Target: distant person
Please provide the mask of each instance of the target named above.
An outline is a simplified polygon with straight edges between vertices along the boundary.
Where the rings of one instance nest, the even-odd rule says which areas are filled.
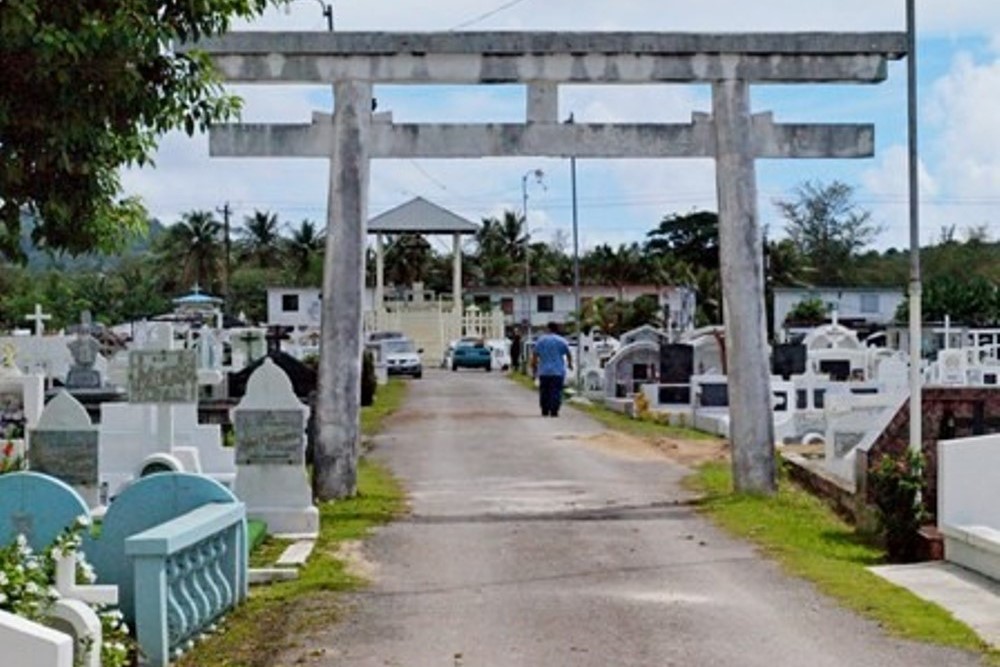
[[[522,350],[522,340],[519,332],[515,331],[511,338],[511,348],[510,353],[512,370],[518,371],[520,369]]]
[[[548,332],[535,341],[532,362],[539,379],[539,398],[542,416],[557,417],[561,406],[562,390],[567,369],[572,369],[572,361],[568,343],[559,333],[559,325],[551,321],[548,325]]]

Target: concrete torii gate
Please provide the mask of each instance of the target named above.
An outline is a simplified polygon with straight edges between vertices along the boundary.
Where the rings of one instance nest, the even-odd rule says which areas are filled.
[[[228,82],[327,83],[334,87],[334,115],[315,113],[311,124],[220,126],[211,130],[211,155],[235,157],[316,157],[330,160],[329,227],[323,290],[325,294],[319,395],[316,494],[325,499],[354,494],[359,436],[359,403],[365,222],[371,158],[441,158],[507,156],[602,158],[715,157],[730,393],[734,479],[737,490],[767,492],[775,489],[773,432],[763,296],[762,241],[756,206],[755,158],[855,158],[874,154],[874,128],[870,125],[776,125],[769,114],[751,115],[750,83],[879,83],[887,76],[887,61],[906,55],[906,33],[771,33],[737,34],[620,33],[271,33],[243,32],[200,43]],[[708,82],[712,87],[712,115],[696,114],[691,124],[561,124],[557,92],[560,84],[659,84]],[[372,91],[375,84],[519,84],[527,84],[526,124],[395,124],[389,113],[372,114]]]

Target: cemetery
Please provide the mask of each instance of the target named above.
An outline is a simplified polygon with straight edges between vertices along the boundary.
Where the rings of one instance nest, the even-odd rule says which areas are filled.
[[[268,327],[233,315],[228,202],[225,211],[225,299],[195,286],[160,317],[105,327],[84,310],[73,327],[45,330],[54,317],[39,304],[19,317],[33,326],[0,336],[0,555],[27,573],[14,614],[0,608],[0,648],[26,657],[22,667],[106,667],[134,648],[138,664],[167,667],[214,634],[250,594],[250,585],[295,579],[321,539],[321,505],[357,495],[363,396],[396,373],[423,379],[427,353],[445,369],[458,370],[455,350],[471,339],[482,349],[488,371],[526,366],[543,314],[556,312],[556,299],[531,283],[531,230],[527,222],[528,176],[522,178],[523,206],[514,245],[523,244],[523,257],[503,256],[517,273],[476,304],[463,274],[463,235],[478,238],[483,227],[419,196],[369,219],[370,164],[375,160],[541,156],[572,159],[575,234],[575,159],[698,158],[714,164],[718,203],[715,268],[720,324],[696,326],[698,286],[656,287],[654,314],[609,333],[582,323],[578,264],[573,307],[568,288],[559,292],[559,312],[574,325],[566,384],[572,397],[624,415],[708,433],[728,441],[737,491],[774,491],[775,459],[788,461],[793,477],[830,496],[860,525],[875,502],[881,462],[920,453],[920,499],[930,510],[920,534],[925,553],[1000,582],[1000,467],[1000,329],[952,328],[949,318],[919,355],[919,341],[860,336],[833,309],[822,323],[767,339],[756,164],[760,160],[871,158],[875,150],[874,125],[861,123],[779,123],[771,111],[752,112],[751,85],[882,83],[889,63],[913,55],[903,33],[878,33],[455,33],[225,33],[176,47],[182,55],[201,49],[224,83],[321,84],[333,88],[334,109],[297,124],[205,122],[213,158],[314,158],[330,169],[322,288],[267,288]],[[560,87],[696,83],[710,87],[711,113],[694,111],[686,123],[577,123],[560,115]],[[524,123],[447,124],[400,122],[373,97],[377,86],[464,86],[519,83],[525,92]],[[450,236],[450,298],[439,297],[418,279],[393,289],[386,285],[387,246],[403,234]],[[251,567],[251,553],[268,536],[287,546],[273,567]],[[397,331],[407,333],[405,362],[389,353]],[[372,290],[366,288],[367,235],[374,235]]]
[[[313,500],[306,467],[308,404],[316,389],[315,372],[280,350],[280,339],[258,330],[179,329],[170,321],[141,325],[129,347],[106,359],[86,313],[73,335],[44,335],[40,325],[34,335],[9,337],[0,371],[4,434],[11,447],[0,480],[0,546],[23,544],[34,559],[61,552],[67,531],[77,530],[68,550],[57,559],[59,597],[46,619],[26,619],[0,614],[0,634],[23,655],[37,656],[40,667],[101,666],[101,622],[94,605],[114,605],[148,665],[165,666],[215,629],[221,616],[246,599],[249,584],[293,578],[310,553],[319,529],[319,514]],[[266,534],[289,540],[290,547],[274,569],[249,569],[248,550]],[[80,557],[93,569],[98,585],[76,583],[76,558]],[[235,339],[230,364],[223,365],[222,336]],[[100,524],[99,538],[81,527]],[[217,423],[202,421],[205,414],[216,415]],[[46,315],[35,312],[39,326]]]

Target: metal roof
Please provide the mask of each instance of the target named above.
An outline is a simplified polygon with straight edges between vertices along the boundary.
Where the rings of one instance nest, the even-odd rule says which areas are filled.
[[[420,197],[416,197],[408,202],[387,211],[369,220],[367,231],[373,233],[399,234],[404,233],[439,234],[475,234],[479,228],[477,224]]]

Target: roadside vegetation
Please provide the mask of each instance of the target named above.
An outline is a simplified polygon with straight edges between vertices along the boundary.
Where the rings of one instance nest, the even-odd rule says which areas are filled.
[[[198,644],[177,663],[178,667],[267,667],[273,664],[275,655],[287,647],[288,636],[335,621],[338,616],[339,593],[360,589],[367,583],[349,563],[350,546],[365,537],[377,526],[387,523],[405,509],[403,490],[387,469],[366,457],[359,462],[358,492],[355,498],[320,504],[320,535],[312,555],[296,580],[251,588],[249,601],[225,619],[218,635]],[[405,397],[406,383],[395,380],[378,388],[374,406],[362,408],[362,433],[371,437],[382,428],[387,417],[400,406]],[[264,567],[274,562],[288,544],[269,538],[251,557],[253,567]]]
[[[812,582],[818,590],[847,608],[875,621],[890,634],[904,638],[981,653],[989,664],[1000,665],[1000,651],[992,650],[970,628],[953,618],[949,612],[871,573],[867,567],[886,563],[886,553],[874,536],[860,533],[838,516],[823,502],[782,475],[778,493],[772,497],[733,493],[730,463],[716,461],[699,465],[685,482],[688,487],[702,494],[698,509],[725,531],[756,544],[763,554],[775,560],[789,574]],[[714,436],[693,430],[667,426],[652,420],[631,418],[599,406],[570,403],[573,407],[586,413],[608,428],[653,442],[664,437],[706,442],[717,440]]]
[[[710,463],[700,467],[688,481],[690,487],[705,494],[699,508],[722,528],[759,546],[762,552],[775,560],[790,574],[810,581],[823,593],[847,608],[875,621],[888,632],[899,637],[984,653],[991,664],[1000,664],[1000,652],[993,651],[968,627],[955,619],[946,610],[884,580],[866,569],[885,562],[885,552],[871,536],[860,534],[836,515],[829,507],[785,477],[781,479],[778,493],[772,497],[737,494],[732,493],[731,471],[728,464]]]

